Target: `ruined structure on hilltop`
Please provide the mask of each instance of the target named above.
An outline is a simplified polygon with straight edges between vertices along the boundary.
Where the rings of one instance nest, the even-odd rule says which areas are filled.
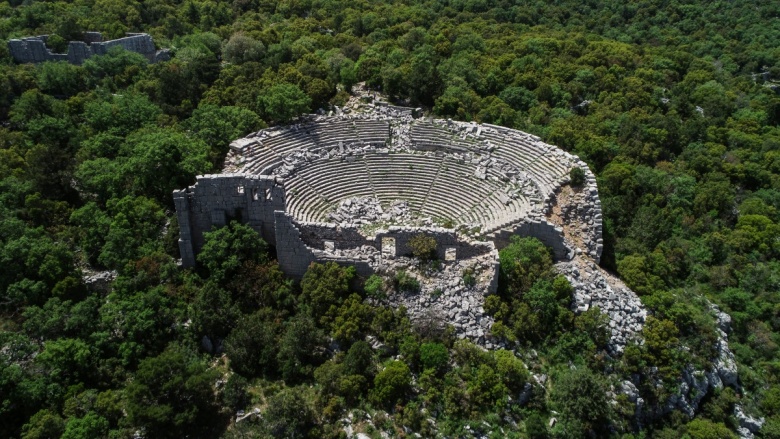
[[[553,249],[558,271],[568,277],[575,288],[574,309],[581,313],[594,304],[610,315],[614,349],[618,351],[641,329],[646,313],[635,294],[597,265],[602,251],[602,218],[595,177],[582,160],[527,133],[492,125],[415,117],[415,110],[375,101],[365,95],[331,114],[306,116],[293,125],[265,129],[232,142],[223,174],[199,176],[194,186],[173,192],[181,232],[179,241],[183,265],[192,267],[204,242],[203,233],[234,219],[251,226],[276,248],[278,262],[285,273],[300,280],[311,262],[333,261],[354,266],[360,275],[385,274],[415,268],[408,241],[419,234],[435,238],[437,257],[444,263],[441,271],[416,275],[423,286],[420,293],[394,295],[390,300],[406,306],[412,318],[433,313],[454,325],[458,334],[491,348],[489,329],[492,321],[483,311],[484,296],[497,290],[498,250],[507,245],[513,235],[536,237]],[[582,170],[586,179],[580,187],[570,186],[570,171],[576,167]],[[469,286],[463,280],[464,272],[477,279]]]
[[[144,56],[152,63],[171,59],[168,49],[156,50],[152,37],[144,33],[128,33],[126,37],[103,42],[101,32],[85,32],[83,41],[70,41],[66,53],[54,53],[45,45],[49,35],[35,36],[8,40],[9,52],[17,63],[39,63],[49,61],[66,61],[72,64],[80,65],[87,59],[93,56],[106,54],[111,47],[120,46],[129,51],[138,53]]]

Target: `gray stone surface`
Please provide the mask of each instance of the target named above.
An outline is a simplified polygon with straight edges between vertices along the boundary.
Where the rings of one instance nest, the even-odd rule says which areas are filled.
[[[587,311],[592,307],[598,307],[600,311],[609,317],[610,340],[609,347],[613,353],[621,353],[628,342],[638,337],[642,329],[648,313],[636,294],[624,285],[621,281],[604,270],[582,254],[569,261],[562,261],[557,263],[555,267],[557,271],[566,276],[574,288],[575,292],[572,307],[574,311],[579,313]]]

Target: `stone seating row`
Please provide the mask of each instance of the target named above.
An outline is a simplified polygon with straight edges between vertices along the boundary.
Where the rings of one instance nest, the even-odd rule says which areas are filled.
[[[332,148],[338,146],[339,142],[345,144],[356,141],[357,137],[357,133],[353,122],[349,120],[341,120],[343,121],[322,122],[315,124],[309,129],[309,133],[314,143],[320,147]]]
[[[436,181],[432,187],[423,214],[430,214],[436,216],[445,216],[449,219],[456,220],[475,205],[488,205],[492,203],[491,194],[498,188],[495,182],[479,179],[474,176],[475,166],[447,158],[440,171]],[[498,204],[492,206],[498,208]]]
[[[281,161],[281,158],[269,148],[263,145],[253,145],[245,156],[246,158],[244,163],[242,172],[255,173],[259,173],[260,171],[268,166]]]
[[[493,143],[498,147],[493,154],[497,157],[502,158],[516,165],[522,170],[528,172],[531,176],[539,185],[541,190],[545,193],[549,193],[555,189],[558,179],[568,173],[568,169],[561,161],[547,155],[542,151],[535,151],[534,145],[521,139],[512,137],[508,137],[504,144],[494,140]]]
[[[383,155],[369,155],[365,157],[367,168],[369,170],[377,198],[383,202],[390,202],[397,199],[404,199],[408,201],[412,209],[419,211],[426,195],[433,182],[441,162],[440,158],[420,154],[398,153]]]
[[[412,142],[421,146],[462,151],[475,149],[476,144],[463,139],[455,133],[443,127],[437,126],[429,122],[423,121],[414,123],[411,127],[410,136]]]
[[[481,200],[473,204],[466,210],[460,216],[462,222],[475,222],[481,224],[484,229],[487,225],[507,216],[511,213],[506,210],[506,206],[499,199],[495,192],[493,192]],[[470,216],[473,221],[463,221]]]
[[[429,174],[424,168],[426,164],[416,160],[417,156],[413,159],[397,160],[381,156],[373,161],[376,168],[374,178],[379,180],[378,188],[373,188],[365,159],[359,158],[353,162],[343,161],[334,159],[315,162],[303,168],[287,179],[289,187],[300,188],[292,207],[296,213],[309,209],[317,203],[305,199],[308,198],[318,198],[330,205],[342,199],[353,197],[374,197],[387,202],[400,198],[419,203],[415,196],[419,191],[419,185],[430,185],[430,181],[418,177]],[[307,211],[306,214],[317,221],[324,220],[329,206],[320,206],[314,211]],[[383,177],[382,172],[388,172],[393,175],[388,179]],[[306,181],[308,188],[297,182],[300,180]],[[411,165],[412,169],[407,168]]]
[[[355,126],[359,139],[365,143],[377,146],[381,146],[386,144],[390,137],[390,128],[389,123],[385,120],[358,120],[360,119],[354,121]]]
[[[302,150],[309,149],[313,144],[313,140],[307,133],[302,130],[297,131],[287,131],[274,137],[267,138],[262,140],[263,145],[268,147],[281,157],[285,156],[297,150]]]
[[[449,219],[458,222],[468,222],[482,224],[483,230],[500,228],[520,220],[528,209],[528,200],[513,200],[506,206],[498,194],[503,190],[497,182],[479,179],[473,176],[474,165],[426,155],[401,153],[384,155],[368,155],[351,162],[333,159],[317,161],[302,169],[285,181],[288,194],[288,211],[302,221],[328,222],[327,214],[339,200],[354,197],[375,197],[385,204],[398,199],[406,199],[412,209],[421,215],[443,220]]]
[[[315,221],[313,213],[320,211],[327,205],[322,198],[304,179],[293,176],[285,180],[285,186],[287,206],[287,212],[297,219],[304,221]]]
[[[315,189],[326,202],[334,202],[354,196],[369,197],[373,196],[373,191],[366,171],[365,164],[360,161],[350,162],[338,160],[323,160],[314,163],[298,171],[296,175],[308,182],[311,187]]]
[[[482,233],[490,233],[494,231],[509,227],[522,221],[532,209],[532,204],[526,197],[521,197],[520,199],[512,200],[505,208],[504,214],[500,216],[492,222],[486,224],[483,228]]]
[[[357,142],[374,145],[385,144],[390,137],[389,122],[382,120],[349,120],[316,123],[310,127],[309,131],[313,141],[321,147],[331,147],[338,146],[338,142],[348,143]]]
[[[378,146],[386,144],[390,135],[389,122],[381,120],[348,120],[315,122],[309,125],[305,125],[297,130],[290,129],[272,137],[264,138],[261,142],[279,156],[285,156],[297,150],[315,150],[323,148],[330,149],[337,147],[340,142],[345,145],[356,142]],[[257,148],[249,150],[247,157],[252,158]]]

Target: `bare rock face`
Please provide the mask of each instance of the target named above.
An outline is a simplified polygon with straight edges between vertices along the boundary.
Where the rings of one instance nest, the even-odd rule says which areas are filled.
[[[118,272],[111,270],[109,271],[102,271],[85,274],[83,281],[86,286],[94,291],[97,291],[103,293],[108,293],[114,280],[115,280]]]
[[[737,404],[734,411],[734,414],[739,424],[738,432],[741,438],[746,439],[750,439],[754,438],[754,433],[758,433],[765,422],[765,418],[756,418],[746,414],[741,406]]]

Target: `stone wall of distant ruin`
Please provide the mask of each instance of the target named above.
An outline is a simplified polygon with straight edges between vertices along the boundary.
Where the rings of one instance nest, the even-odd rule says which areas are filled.
[[[129,51],[138,53],[144,56],[152,63],[171,59],[168,50],[156,50],[151,36],[147,34],[130,34],[126,37],[108,41],[102,41],[102,36],[97,32],[86,32],[82,41],[70,41],[68,45],[67,54],[53,53],[46,45],[47,35],[8,40],[8,45],[11,55],[17,63],[39,63],[49,61],[66,61],[72,64],[80,65],[88,58],[105,54],[113,47],[120,46]]]

